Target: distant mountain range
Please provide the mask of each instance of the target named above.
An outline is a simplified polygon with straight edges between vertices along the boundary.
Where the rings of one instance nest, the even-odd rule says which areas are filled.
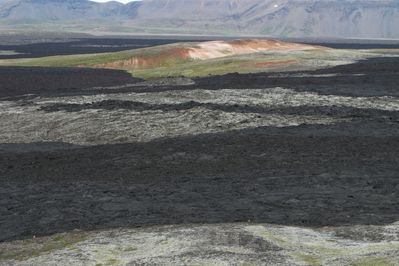
[[[125,33],[185,34],[258,35],[293,37],[339,37],[368,38],[399,38],[399,0],[144,0],[130,3],[125,5],[117,2],[99,3],[86,0],[0,0],[0,29],[19,29],[71,31]]]

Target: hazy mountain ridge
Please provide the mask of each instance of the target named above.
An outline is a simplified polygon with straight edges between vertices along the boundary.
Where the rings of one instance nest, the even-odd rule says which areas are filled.
[[[84,0],[20,0],[11,1],[6,2],[6,5],[0,5],[0,18],[11,20],[19,20],[28,19],[41,21],[54,20],[67,20],[72,19],[116,17],[122,15],[122,11],[124,10],[124,5],[117,2],[100,3]]]
[[[174,33],[178,32],[211,34],[215,33],[226,34],[255,34],[298,37],[307,36],[354,37],[383,38],[399,38],[399,0],[393,0],[259,0],[144,0],[140,2],[133,2],[125,5],[117,2],[99,3],[83,0],[7,0],[0,3],[0,21],[6,22],[10,25],[17,25],[23,21],[29,20],[38,23],[50,22],[55,23],[77,20],[81,21],[97,19],[111,22],[117,22],[125,31],[142,29],[147,32],[155,31],[163,33]]]

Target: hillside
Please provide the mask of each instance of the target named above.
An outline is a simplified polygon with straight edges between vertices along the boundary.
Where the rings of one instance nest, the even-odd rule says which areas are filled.
[[[116,2],[97,3],[86,0],[7,0],[0,3],[0,29],[16,29],[57,30],[61,29],[71,31],[137,33],[204,34],[227,34],[235,35],[239,34],[302,37],[345,37],[368,38],[399,38],[399,6],[399,1],[395,0],[249,0],[145,0],[124,5]]]
[[[147,79],[169,77],[202,77],[210,75],[220,75],[230,73],[246,73],[305,70],[309,70],[352,63],[365,58],[378,56],[380,52],[363,50],[359,51],[326,48],[321,46],[262,39],[243,39],[241,40],[174,43],[144,48],[115,52],[91,54],[82,54],[36,58],[5,59],[0,61],[0,66],[25,66],[58,67],[103,68],[125,70],[135,77]]]

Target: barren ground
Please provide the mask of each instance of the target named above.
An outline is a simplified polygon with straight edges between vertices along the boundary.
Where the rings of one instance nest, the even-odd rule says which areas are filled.
[[[284,73],[234,74],[189,80],[183,78],[144,82],[112,70],[25,68],[0,68],[0,223],[0,264],[30,265],[185,264],[215,264],[226,265],[247,263],[271,265],[396,265],[399,260],[399,178],[399,58],[380,58],[322,70]],[[63,82],[46,76],[53,71],[67,77]],[[10,71],[20,74],[19,80],[6,80]],[[90,73],[77,79],[76,73]]]

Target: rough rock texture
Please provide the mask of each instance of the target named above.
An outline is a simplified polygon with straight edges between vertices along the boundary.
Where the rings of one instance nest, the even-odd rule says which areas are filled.
[[[399,59],[386,57],[348,65],[312,71],[215,76],[191,80],[176,79],[111,86],[87,87],[85,78],[72,89],[61,87],[53,91],[51,85],[41,90],[26,80],[46,76],[46,71],[25,72],[16,92],[10,93],[5,84],[0,84],[0,161],[0,265],[58,265],[117,264],[238,264],[242,262],[270,265],[343,265],[347,264],[394,265],[398,262],[399,174]],[[104,71],[92,70],[92,74],[104,75]]]
[[[97,231],[88,233],[77,231],[29,240],[0,243],[1,252],[0,259],[6,259],[0,265],[62,265],[66,264],[71,265],[202,265],[355,265],[398,265],[399,255],[398,225],[394,224],[387,226],[379,227],[377,232],[370,226],[350,228],[344,227],[333,228],[309,229],[297,227],[287,227],[265,224],[238,223],[234,224],[193,225],[150,227],[142,229],[128,229]],[[351,234],[351,230],[357,229],[369,232],[371,236],[379,239],[379,242],[369,238],[359,239]],[[384,243],[381,239],[390,240]]]

